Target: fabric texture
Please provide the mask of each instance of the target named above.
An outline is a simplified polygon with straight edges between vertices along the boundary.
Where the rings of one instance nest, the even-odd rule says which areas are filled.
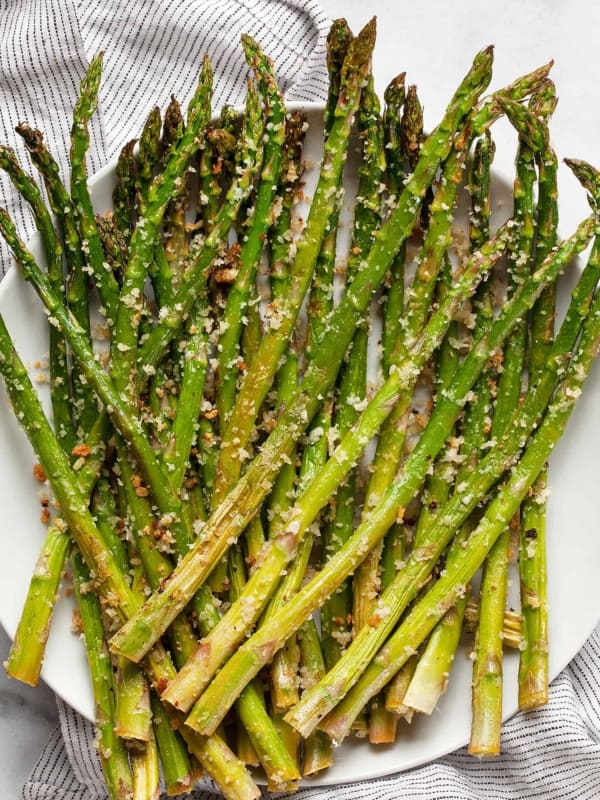
[[[313,101],[326,97],[325,40],[329,20],[313,0],[127,0],[83,0],[79,2],[44,0],[5,0],[0,3],[0,133],[3,142],[13,145],[22,159],[28,160],[13,127],[22,119],[42,128],[66,176],[70,114],[89,58],[102,49],[107,54],[99,111],[93,126],[88,168],[91,174],[116,155],[122,145],[137,134],[151,105],[165,107],[173,90],[184,104],[192,94],[202,53],[210,53],[216,75],[215,109],[225,102],[236,104],[243,97],[247,72],[238,44],[240,33],[247,32],[257,37],[276,63],[280,82],[288,100]],[[578,800],[600,796],[600,627],[575,659],[552,684],[549,706],[533,714],[518,714],[503,726],[502,756],[492,762],[480,762],[460,750],[426,766],[386,778],[345,786],[303,789],[294,796],[302,800],[384,800],[434,798],[438,800],[519,800],[527,798]],[[22,800],[105,800],[102,775],[94,744],[94,727],[59,700],[60,721],[22,792]],[[13,214],[25,239],[33,231],[32,221],[4,176],[0,176],[0,202]],[[218,792],[209,780],[195,791],[194,800],[217,800]],[[10,257],[4,245],[0,245],[0,276],[10,265]]]

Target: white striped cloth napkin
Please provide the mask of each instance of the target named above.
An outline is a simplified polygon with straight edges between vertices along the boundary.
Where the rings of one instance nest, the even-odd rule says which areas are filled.
[[[43,129],[62,166],[66,166],[70,114],[80,80],[90,57],[100,50],[106,50],[106,67],[101,95],[100,112],[95,123],[89,164],[91,173],[116,155],[121,145],[140,131],[146,112],[154,103],[164,107],[175,89],[183,102],[191,95],[201,53],[209,51],[217,74],[215,103],[236,103],[242,97],[246,72],[237,41],[243,31],[256,36],[276,62],[281,84],[290,100],[321,100],[327,92],[323,47],[329,21],[314,0],[127,0],[78,0],[3,0],[0,4],[0,125],[2,141],[13,145],[25,156],[13,131],[16,121],[28,120]],[[503,726],[502,756],[493,762],[478,762],[461,750],[424,767],[381,779],[339,787],[303,789],[294,796],[302,800],[385,800],[434,798],[441,800],[519,800],[526,798],[578,800],[600,798],[600,627],[565,671],[552,683],[549,706],[533,714],[518,714]],[[100,767],[94,747],[94,727],[59,700],[60,722],[22,792],[22,800],[99,800],[105,797]],[[32,232],[32,224],[5,178],[0,176],[0,201],[14,214],[25,237]],[[216,788],[207,783],[194,792],[196,800],[217,800]],[[0,251],[0,276],[11,263],[5,248]]]

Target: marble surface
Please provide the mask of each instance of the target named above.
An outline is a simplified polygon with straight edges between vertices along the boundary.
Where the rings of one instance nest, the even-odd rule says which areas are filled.
[[[0,797],[10,800],[20,798],[20,789],[34,766],[51,732],[58,723],[58,717],[54,694],[43,684],[34,689],[9,679],[0,668]],[[0,662],[4,662],[8,653],[9,639],[0,627]]]
[[[371,14],[378,14],[379,32],[374,64],[379,91],[398,71],[407,70],[407,81],[418,83],[425,106],[426,124],[434,124],[456,84],[465,71],[475,51],[492,42],[496,47],[495,87],[500,86],[515,76],[553,58],[557,61],[553,73],[560,99],[553,123],[553,142],[559,154],[580,157],[599,163],[597,132],[600,126],[600,105],[597,92],[600,58],[596,37],[600,21],[600,5],[581,0],[506,0],[502,3],[482,3],[478,0],[460,0],[452,4],[442,0],[423,0],[419,3],[396,3],[389,0],[322,0],[322,5],[332,17],[345,16],[354,30],[358,30]],[[58,719],[52,693],[43,685],[34,690],[8,680],[0,669],[0,797],[9,800],[20,797],[20,788]],[[566,169],[562,167],[560,175],[561,205],[561,227],[567,231],[586,211],[584,195]],[[513,151],[508,126],[498,126],[496,132],[499,145],[497,168],[508,171]],[[9,643],[6,635],[0,630],[0,661],[6,658]]]

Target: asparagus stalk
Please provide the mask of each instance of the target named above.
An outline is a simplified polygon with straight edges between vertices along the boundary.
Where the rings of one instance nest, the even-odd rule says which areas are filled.
[[[86,155],[89,145],[89,123],[97,107],[103,60],[103,52],[92,58],[87,72],[81,83],[80,95],[73,111],[70,158],[71,164],[71,192],[80,234],[81,246],[93,276],[108,319],[115,319],[118,301],[119,288],[113,274],[104,267],[104,255],[87,183]]]
[[[333,308],[333,288],[335,269],[337,234],[342,175],[338,177],[337,204],[329,220],[316,263],[308,303],[307,359],[309,364],[312,350],[316,346],[323,330],[324,321]],[[324,117],[324,133],[328,137],[333,125],[340,89],[342,68],[353,36],[345,20],[335,20],[329,32],[327,42],[327,63],[329,75],[329,91]],[[298,482],[298,490],[307,485],[327,459],[327,433],[331,424],[331,403],[327,400],[312,420],[303,453]],[[312,536],[308,535],[301,544],[295,559],[274,595],[265,614],[265,619],[299,589],[305,574],[312,549]],[[294,660],[298,654],[297,640],[293,636],[275,658],[271,670],[274,685],[292,674]],[[303,648],[303,672],[305,681],[310,679],[314,665],[322,662],[321,644],[318,636],[306,635]],[[316,772],[321,764],[325,765],[331,760],[331,747],[322,736],[305,743],[305,752],[315,755],[308,767]],[[293,676],[294,695],[290,692],[277,696],[281,712],[297,701],[297,676]],[[273,249],[273,272],[278,262],[278,248]],[[277,222],[284,232],[285,218],[282,214]],[[289,248],[281,262],[288,264]]]
[[[333,307],[333,299],[337,238],[341,197],[342,172],[338,180],[338,193],[337,204],[329,220],[316,263],[309,298],[308,309],[307,362],[310,363],[312,351],[317,347],[324,330],[325,322]],[[329,86],[324,118],[324,133],[327,138],[333,124],[340,90],[341,72],[353,35],[344,19],[333,21],[327,40],[327,62],[329,77]],[[331,404],[328,396],[315,415],[308,430],[307,441],[303,450],[299,482],[300,486],[306,486],[325,462],[327,458],[327,433],[331,424]],[[312,544],[308,539],[303,551],[302,560],[308,561]]]
[[[546,540],[545,523],[547,471],[544,467],[533,486],[531,494],[525,498],[521,510],[519,561],[524,635],[519,664],[519,706],[523,711],[542,706],[548,700],[548,625],[546,595]],[[547,129],[542,134],[536,157],[538,172],[538,191],[536,259],[538,263],[556,243],[558,218],[557,197],[557,157],[549,144]],[[530,315],[529,384],[534,387],[541,374],[554,337],[555,287],[548,287],[538,300]],[[530,100],[530,107],[546,124],[556,105],[555,87],[551,81],[547,81]],[[509,118],[515,122],[520,121],[522,115],[509,108]]]
[[[161,146],[161,135],[162,121],[159,107],[154,107],[150,112],[144,124],[139,140],[135,178],[135,184],[138,200],[138,205],[143,205],[154,176],[154,171],[160,160]],[[180,128],[177,133],[182,133]]]
[[[485,558],[487,554],[514,514],[545,463],[554,446],[562,434],[600,342],[600,301],[594,304],[584,327],[580,343],[554,399],[550,404],[542,423],[531,439],[527,448],[520,460],[512,469],[509,477],[489,505],[483,518],[471,536],[461,558],[450,567],[414,607],[400,626],[370,664],[360,679],[334,711],[321,725],[339,743],[349,729],[353,718],[373,694],[383,687],[427,636],[448,609],[454,605]]]
[[[431,709],[424,709],[424,698],[435,705],[439,696],[446,688],[449,671],[460,636],[463,607],[466,603],[466,598],[455,607],[451,609],[430,637],[419,659],[402,701],[406,707],[431,713]],[[447,501],[454,483],[460,481],[455,464],[446,457],[453,443],[452,437],[448,444],[440,453],[434,465],[432,474],[427,478],[423,492],[419,517],[413,547],[418,550],[425,532]],[[437,394],[438,398],[450,383],[459,361],[456,342],[459,326],[454,322],[454,329],[449,331],[438,355]],[[450,266],[446,264],[442,281],[451,282],[452,278]]]
[[[183,356],[183,370],[177,407],[169,438],[163,454],[163,461],[169,474],[170,483],[176,491],[180,492],[184,480],[191,449],[196,439],[199,415],[208,364],[208,336],[205,324],[208,312],[206,294],[206,289],[197,303],[193,321],[188,327],[188,336],[187,343]]]
[[[221,450],[217,464],[217,478],[212,493],[211,508],[218,506],[229,487],[228,483],[219,480],[219,475],[224,471],[233,470],[232,474],[239,474],[236,467],[241,464],[239,453],[234,450],[224,451],[230,415],[234,407],[238,378],[239,348],[245,316],[251,317],[255,324],[251,329],[260,333],[260,322],[257,305],[249,306],[249,299],[266,237],[273,220],[273,213],[282,165],[282,150],[285,138],[285,106],[275,78],[273,65],[260,48],[257,42],[250,37],[244,36],[242,41],[247,61],[253,68],[265,107],[265,142],[262,169],[256,194],[252,215],[243,234],[236,277],[230,289],[222,319],[217,350],[217,405],[221,438]],[[211,583],[216,588],[223,583],[225,568],[224,564],[211,576]],[[246,449],[247,441],[239,440],[242,450]],[[237,464],[232,467],[227,463],[233,458]],[[260,337],[256,344],[260,348]]]
[[[431,635],[415,668],[412,659],[402,670],[410,669],[411,678],[399,700],[400,673],[394,680],[388,692],[386,704],[390,707],[400,702],[406,707],[430,714],[447,686],[449,673],[459,641],[463,615],[468,599],[467,594],[447,614]],[[490,168],[494,153],[494,146],[489,133],[478,141],[475,148],[469,181],[472,209],[469,235],[471,249],[475,249],[489,236],[490,198]],[[486,438],[486,419],[489,413],[490,399],[490,371],[485,369],[476,382],[474,388],[474,397],[465,413],[461,433],[463,441],[459,452],[463,460],[456,475],[456,485],[460,485],[477,463],[480,453],[480,449]],[[493,317],[493,306],[488,279],[478,287],[474,303],[477,310],[475,331],[480,332]],[[472,521],[468,520],[450,548],[447,559],[455,558],[472,529]],[[417,538],[426,531],[425,517],[420,517]]]
[[[68,544],[69,538],[63,523],[60,519],[50,525],[47,535],[36,564],[6,666],[7,672],[10,676],[31,685],[37,685],[50,629],[51,619],[57,597],[65,560],[69,550]],[[84,495],[89,497],[104,457],[103,438],[107,435],[103,425],[99,424],[92,431],[88,439],[89,456],[83,459],[84,463],[76,473]],[[117,557],[110,541],[107,545]]]
[[[161,307],[170,302],[179,280],[181,268],[180,262],[187,251],[187,233],[185,229],[185,208],[187,197],[187,183],[183,179],[174,197],[170,199],[164,213],[162,237],[162,241],[155,246],[154,255],[154,263],[150,269],[156,301]],[[160,128],[151,140],[155,146],[146,148],[143,154],[141,134],[139,160],[144,156],[144,160],[150,162],[148,172],[151,180],[154,164],[158,163],[159,169],[163,167],[180,140],[186,127],[179,102],[173,95],[165,112],[162,135],[159,142]],[[150,183],[146,183],[146,192],[140,195],[137,205],[141,205]],[[206,143],[209,129],[206,129],[202,138]],[[160,371],[154,379],[155,384],[160,375]],[[150,124],[152,112],[145,126]]]
[[[223,538],[235,537],[245,526],[268,491],[281,457],[305,428],[332,382],[344,350],[352,334],[356,309],[365,309],[371,291],[385,272],[396,250],[412,226],[421,186],[429,183],[440,161],[449,150],[448,131],[454,130],[474,103],[489,79],[491,52],[487,50],[476,58],[475,66],[461,86],[444,122],[424,144],[421,151],[420,165],[403,191],[403,201],[376,235],[375,242],[363,266],[343,300],[329,319],[326,331],[314,360],[294,398],[273,430],[259,455],[214,516],[206,522],[209,535],[188,554],[164,589],[160,597],[154,596],[145,604],[144,621],[137,615],[112,643],[115,649],[127,649],[131,656],[140,657],[152,644],[188,599],[190,595],[204,579],[206,568],[196,569],[197,565],[208,564],[203,550],[210,539],[212,556],[207,561],[212,565],[224,550]],[[549,67],[543,67],[503,91],[515,98],[523,97],[536,87],[547,73]],[[494,98],[481,105],[473,118],[473,129],[477,131],[489,124],[500,114]],[[220,535],[215,538],[217,524]]]
[[[274,659],[271,670],[271,699],[275,713],[280,714],[298,701],[298,664],[300,655],[295,637],[292,637]],[[288,464],[284,464],[274,484],[269,501],[269,538],[274,539],[285,526],[285,521],[293,502],[296,480],[296,464],[297,452],[293,450]],[[277,397],[278,405],[284,407],[296,386],[298,378],[298,359],[295,352],[291,352],[279,371]]]
[[[405,167],[401,155],[401,114],[405,100],[405,73],[402,73],[391,81],[384,93],[385,106],[384,115],[385,153],[387,164],[387,180],[390,194],[395,198],[399,197]],[[384,374],[388,373],[392,365],[392,356],[395,344],[400,334],[404,304],[404,283],[405,247],[402,247],[392,263],[387,281],[383,310],[382,341],[382,365]]]
[[[385,150],[390,193],[394,198],[399,195],[405,170],[402,154],[407,125],[401,113],[405,100],[404,72],[393,80],[387,88],[385,94],[386,107],[384,115],[384,123],[386,143]],[[406,256],[406,248],[404,244],[392,262],[387,282],[383,312],[382,335],[382,366],[384,375],[388,375],[394,362],[396,343],[401,335],[404,305],[404,272]],[[368,619],[373,600],[379,588],[379,570],[382,545],[373,549],[357,570],[353,579],[353,624],[355,631],[361,628]],[[390,537],[394,536],[394,532],[390,532]]]
[[[66,289],[68,305],[81,326],[89,333],[88,278],[84,270],[85,263],[76,222],[72,200],[60,178],[60,173],[58,165],[45,145],[41,132],[21,122],[16,129],[19,134],[23,138],[31,159],[43,178],[51,209],[55,216],[62,239],[64,253],[68,270]],[[72,367],[73,412],[76,419],[75,434],[80,439],[92,429],[96,416],[96,408],[89,388],[81,384],[77,378],[77,369]],[[57,280],[52,282],[56,291],[62,291],[62,268],[56,271]],[[53,419],[68,422],[68,414],[64,411],[57,414],[55,409]],[[53,386],[53,397],[56,390],[63,397],[62,404],[66,402],[64,390]],[[53,338],[57,338],[58,332],[51,330],[51,351]],[[68,388],[68,381],[63,385]]]
[[[480,340],[463,363],[442,403],[438,404],[431,420],[405,467],[401,479],[392,486],[374,514],[360,526],[348,542],[320,573],[267,624],[261,627],[229,660],[196,705],[192,721],[204,730],[211,728],[249,675],[270,659],[278,648],[301,623],[362,560],[395,520],[400,508],[404,508],[415,495],[429,467],[430,462],[442,445],[465,400],[465,396],[490,354],[524,312],[533,302],[545,284],[555,278],[574,253],[582,250],[595,228],[594,218],[588,218],[571,239],[566,241],[505,307],[492,327]],[[292,515],[288,524],[288,532],[296,537],[303,527],[301,516]],[[362,641],[362,635],[371,636],[383,623],[376,627],[363,628],[354,641]],[[349,650],[361,652],[360,645],[353,642]],[[318,482],[320,488],[323,484],[322,474]],[[389,625],[393,615],[383,622]],[[307,692],[300,705],[312,693]],[[337,667],[328,674],[333,675]],[[330,463],[335,463],[335,455]]]
[[[22,137],[31,159],[43,178],[51,209],[57,220],[64,246],[64,253],[70,273],[69,278],[68,293],[69,305],[82,326],[89,322],[85,288],[87,283],[82,269],[84,262],[71,198],[60,178],[59,166],[45,145],[42,132],[21,122],[16,128],[17,133]]]
[[[294,756],[290,753],[281,737],[275,722],[267,713],[263,690],[259,681],[255,681],[244,689],[236,704],[236,710],[259,760],[267,776],[270,789],[281,790],[292,790],[301,776]],[[230,561],[231,590],[230,595],[232,600],[237,599],[241,593],[245,582],[243,557]]]
[[[380,221],[381,192],[380,187],[385,168],[383,130],[378,99],[374,91],[373,79],[371,74],[361,95],[358,117],[358,128],[362,141],[362,158],[360,166],[353,234],[347,271],[347,280],[350,284],[362,256],[370,250],[374,231]],[[340,439],[349,430],[358,415],[357,406],[364,401],[366,390],[368,331],[368,321],[364,318],[355,332],[346,361],[341,368],[334,421]],[[347,582],[341,586],[323,607],[321,614],[322,645],[326,664],[329,668],[337,661],[351,632],[352,605],[351,584]],[[356,470],[352,470],[335,494],[331,521],[324,529],[324,547],[328,556],[336,552],[351,534],[354,526],[356,483],[357,479]]]
[[[508,526],[490,550],[484,567],[480,597],[481,610],[479,627],[474,649],[472,704],[473,713],[469,751],[475,754],[494,755],[499,753],[502,712],[502,669],[503,649],[501,636],[507,595],[510,531]],[[535,224],[534,213],[535,158],[529,140],[520,135],[516,164],[516,175],[514,189],[514,218],[520,229],[517,241],[509,259],[509,291],[513,291],[525,280],[532,267]],[[503,435],[521,398],[522,386],[522,374],[525,366],[527,342],[527,320],[522,320],[511,333],[504,346],[503,359],[491,428],[491,438],[495,439]]]
[[[311,618],[306,621],[299,630],[298,639],[301,655],[304,690],[308,689],[319,681],[325,675],[325,663],[323,658],[319,636],[314,620]],[[315,774],[332,765],[333,761],[332,744],[328,736],[320,731],[316,731],[303,741],[303,767],[302,772],[304,776]]]
[[[69,537],[65,527],[59,523],[50,526],[31,578],[26,599],[5,667],[8,675],[32,686],[37,686],[50,628],[51,618],[55,603],[54,599],[59,590],[64,565],[69,549]]]
[[[76,554],[73,560],[75,595],[82,625],[96,708],[96,722],[98,730],[98,751],[110,800],[122,800],[133,797],[133,779],[124,742],[115,731],[115,691],[113,674],[104,634],[99,600],[93,592],[83,590],[90,582],[90,572],[80,555]]]
[[[215,129],[210,129],[202,147],[199,164],[199,186],[197,206],[197,217],[204,235],[208,236],[214,225],[221,196],[221,187],[216,172],[222,170],[222,162],[211,140],[216,134]]]
[[[133,800],[159,800],[160,788],[160,778],[158,754],[156,740],[153,738],[140,749],[132,749],[131,756],[131,763],[133,778]]]

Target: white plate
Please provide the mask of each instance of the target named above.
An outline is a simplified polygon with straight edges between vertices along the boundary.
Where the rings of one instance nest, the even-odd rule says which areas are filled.
[[[597,534],[597,478],[600,473],[600,427],[597,423],[597,406],[600,395],[600,370],[596,364],[570,422],[566,435],[552,456],[550,478],[552,489],[548,508],[550,631],[550,675],[555,676],[579,650],[600,617],[600,595],[597,584],[600,561],[600,538]],[[38,483],[32,478],[33,455],[3,395],[0,399],[0,506],[3,515],[0,533],[0,547],[7,559],[0,583],[0,621],[10,636],[14,635],[29,580],[45,530],[39,519]],[[335,765],[324,774],[306,783],[320,785],[348,782],[390,774],[428,762],[465,744],[469,736],[471,663],[460,650],[453,669],[449,689],[432,718],[421,717],[409,727],[401,723],[396,744],[377,748],[366,743],[349,741],[335,751]],[[72,601],[62,597],[56,611],[41,677],[55,692],[90,720],[94,715],[92,695],[83,648],[78,638],[70,632]],[[47,322],[35,295],[13,268],[0,286],[0,309],[25,363],[32,364],[47,353]],[[311,193],[320,157],[321,107],[305,106],[311,125],[305,146],[307,194]],[[110,208],[114,168],[111,164],[89,181],[97,212]],[[508,651],[505,661],[505,718],[517,711],[516,681],[518,656]],[[505,184],[497,182],[495,198],[505,210],[510,209],[510,192]],[[38,237],[33,237],[30,244],[34,255],[42,256]],[[47,409],[49,405],[47,385],[38,385]],[[351,173],[348,183],[351,197],[353,182]],[[350,172],[356,169],[350,159]],[[40,370],[31,368],[34,377]]]

